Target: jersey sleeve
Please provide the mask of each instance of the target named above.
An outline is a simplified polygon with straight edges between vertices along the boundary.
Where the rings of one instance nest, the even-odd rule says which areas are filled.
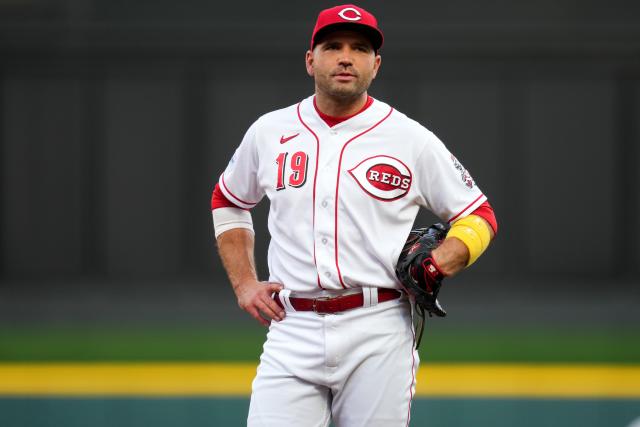
[[[418,173],[418,185],[424,206],[446,222],[452,222],[471,213],[484,203],[487,199],[478,187],[469,173],[462,164],[433,133],[428,132],[426,144],[418,159],[417,169]]]
[[[225,198],[238,207],[245,209],[251,209],[261,200],[264,195],[264,190],[260,187],[258,177],[259,159],[256,144],[256,122],[247,131],[240,145],[236,150],[219,180],[219,187]]]

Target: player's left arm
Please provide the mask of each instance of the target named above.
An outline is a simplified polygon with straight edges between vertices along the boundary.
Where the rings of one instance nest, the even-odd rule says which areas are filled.
[[[475,262],[487,248],[497,233],[497,221],[494,213],[489,203],[485,202],[469,215],[456,221],[451,228],[442,244],[432,252],[432,258],[442,273],[446,276],[452,276]]]

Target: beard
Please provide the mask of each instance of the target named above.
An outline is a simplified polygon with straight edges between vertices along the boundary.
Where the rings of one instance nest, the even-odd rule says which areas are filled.
[[[362,76],[358,76],[354,81],[347,83],[342,83],[335,81],[331,75],[318,78],[316,78],[316,85],[319,90],[335,100],[342,102],[346,102],[357,99],[364,93],[367,91],[371,83],[371,79],[362,78]]]

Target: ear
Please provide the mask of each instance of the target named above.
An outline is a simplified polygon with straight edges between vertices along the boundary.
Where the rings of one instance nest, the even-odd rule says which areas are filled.
[[[374,60],[374,69],[373,78],[375,79],[376,76],[381,65],[381,56],[377,54]]]
[[[308,50],[305,55],[305,63],[307,72],[309,76],[313,77],[314,75],[314,71],[313,64],[314,56],[313,51],[309,50]]]

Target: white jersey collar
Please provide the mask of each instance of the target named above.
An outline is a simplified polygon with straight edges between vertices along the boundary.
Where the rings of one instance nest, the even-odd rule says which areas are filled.
[[[352,117],[330,128],[320,116],[316,110],[313,101],[315,95],[311,95],[300,102],[299,109],[301,120],[315,132],[322,133],[329,131],[328,130],[353,132],[364,131],[379,121],[387,115],[392,108],[385,103],[373,98],[373,102],[367,109]]]

